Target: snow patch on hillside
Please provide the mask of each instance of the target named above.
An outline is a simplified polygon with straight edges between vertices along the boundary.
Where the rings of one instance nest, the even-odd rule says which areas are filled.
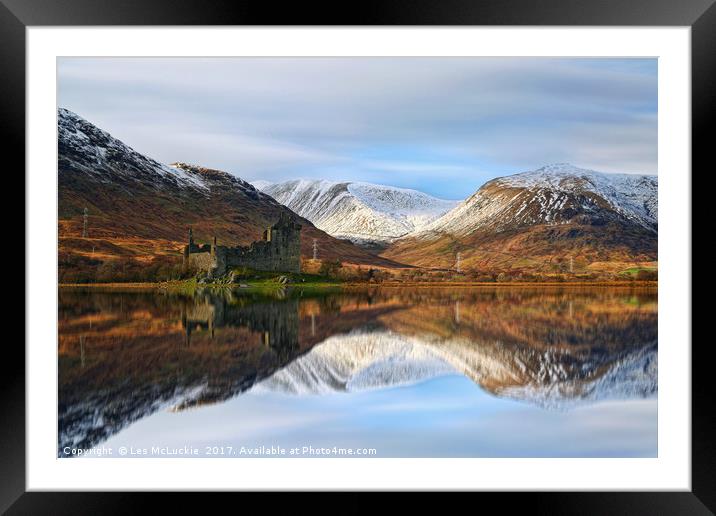
[[[169,181],[172,185],[205,191],[209,189],[202,177],[173,166],[167,166],[141,154],[108,133],[73,112],[60,107],[57,112],[58,118],[58,144],[60,152],[60,173],[70,169],[88,174],[101,182],[116,182],[117,177],[141,181],[151,185],[156,188],[161,188]]]
[[[658,225],[658,181],[656,176],[620,174],[609,174],[583,169],[567,164],[556,164],[543,167],[537,170],[494,179],[486,183],[474,194],[454,209],[425,226],[415,236],[421,239],[428,239],[446,233],[461,236],[467,235],[478,229],[489,228],[499,232],[505,228],[541,224],[554,225],[571,223],[571,218],[578,214],[595,214],[607,207],[623,218],[656,233]]]
[[[534,171],[504,177],[497,180],[503,185],[522,188],[548,190],[560,193],[577,193],[581,191],[590,191],[599,195],[611,203],[614,208],[629,216],[656,224],[658,220],[658,198],[657,194],[658,184],[657,176],[609,173],[609,174],[581,168],[565,163],[559,163],[546,166]]]
[[[349,193],[370,209],[377,212],[388,214],[397,219],[405,221],[412,231],[419,229],[456,206],[458,201],[445,200],[436,198],[416,190],[360,182],[362,183],[349,183],[347,187]]]
[[[272,182],[265,180],[256,180],[254,181],[250,181],[250,184],[254,186],[257,189],[261,191],[265,190],[265,189],[273,184]]]
[[[313,222],[317,227],[338,238],[346,238],[356,242],[388,242],[418,230],[455,206],[458,202],[435,198],[419,191],[361,182],[338,182],[323,180],[305,180],[301,179],[265,186],[262,190],[295,212]]]

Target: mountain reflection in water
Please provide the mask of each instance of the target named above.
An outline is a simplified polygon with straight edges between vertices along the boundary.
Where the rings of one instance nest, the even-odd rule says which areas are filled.
[[[205,414],[231,421],[235,429],[262,419],[262,402],[267,414],[272,403],[282,399],[293,412],[318,410],[324,416],[350,410],[351,403],[370,403],[371,396],[389,397],[397,406],[409,395],[412,410],[385,432],[419,434],[425,419],[415,416],[424,400],[426,415],[433,395],[450,384],[454,392],[439,401],[445,413],[458,398],[475,404],[474,413],[462,413],[462,423],[471,423],[487,415],[479,407],[523,407],[549,427],[563,424],[589,405],[652,399],[645,423],[645,446],[637,450],[616,446],[612,453],[656,455],[657,335],[657,290],[614,288],[527,288],[499,287],[474,289],[377,289],[357,292],[312,294],[296,291],[273,297],[234,291],[206,292],[187,297],[155,293],[61,290],[59,300],[59,352],[58,457],[66,446],[86,449],[151,425],[154,431],[161,432],[160,414],[184,414],[194,408],[193,420]],[[424,443],[417,456],[460,456],[460,450]],[[346,419],[335,435],[347,435],[369,422]],[[211,444],[199,422],[183,438]],[[531,456],[547,454],[538,442],[511,452]],[[244,403],[240,419],[229,410],[231,403]],[[383,457],[406,454],[397,449],[382,449]],[[450,430],[446,427],[438,438],[450,439]],[[465,457],[475,452],[463,442]],[[280,429],[265,432],[280,439]],[[463,378],[463,384],[444,379]],[[588,453],[577,449],[566,455]],[[391,415],[401,417],[399,407]]]

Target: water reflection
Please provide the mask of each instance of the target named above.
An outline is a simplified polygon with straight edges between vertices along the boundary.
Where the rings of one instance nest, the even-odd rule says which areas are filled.
[[[657,303],[655,291],[619,289],[567,289],[390,289],[314,295],[294,290],[272,297],[228,291],[199,294],[193,297],[140,293],[60,291],[58,456],[65,446],[87,448],[102,443],[128,426],[166,407],[177,413],[217,404],[240,395],[292,397],[315,405],[323,399],[349,406],[354,400],[345,393],[380,392],[387,397],[400,386],[417,385],[423,394],[440,378],[454,376],[467,379],[495,400],[513,400],[548,413],[571,413],[586,404],[605,399],[633,400],[654,398],[657,392]],[[405,415],[403,424],[420,425],[420,421]],[[202,428],[194,428],[194,437],[201,441]],[[437,445],[423,456],[442,453]],[[260,403],[252,409],[260,418]],[[461,390],[463,396],[477,397]]]

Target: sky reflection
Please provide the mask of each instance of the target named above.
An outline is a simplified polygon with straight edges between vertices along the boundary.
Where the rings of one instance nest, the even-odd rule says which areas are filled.
[[[457,375],[447,375],[413,385],[378,390],[322,395],[289,395],[254,389],[225,403],[182,412],[161,411],[133,425],[106,442],[106,446],[148,447],[157,446],[180,447],[187,445],[199,447],[202,454],[205,446],[261,447],[368,447],[377,449],[377,456],[388,457],[657,457],[657,399],[621,400],[602,401],[568,410],[548,410],[518,401],[496,397],[483,391],[467,378]]]

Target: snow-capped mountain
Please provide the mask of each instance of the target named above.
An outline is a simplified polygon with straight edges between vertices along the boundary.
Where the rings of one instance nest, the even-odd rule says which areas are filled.
[[[156,189],[169,186],[199,190],[205,194],[209,188],[201,175],[185,168],[162,164],[137,152],[105,131],[97,127],[73,112],[63,108],[58,108],[58,161],[60,177],[83,172],[100,183],[111,183],[121,178],[127,181],[138,181]],[[248,183],[238,180],[240,187],[254,189]]]
[[[474,194],[453,210],[423,228],[422,233],[445,232],[457,235],[465,235],[485,226],[498,231],[506,228],[541,224],[552,225],[585,222],[607,221],[619,217],[626,219],[656,233],[658,224],[657,176],[617,174],[609,174],[583,169],[567,164],[554,164],[536,170],[490,180]]]
[[[439,199],[415,190],[360,182],[335,182],[320,180],[294,180],[276,184],[254,183],[260,188],[279,202],[312,222],[319,228],[336,237],[348,239],[357,243],[385,243],[419,230],[457,205],[457,201]]]
[[[496,263],[508,266],[522,258],[537,268],[555,256],[581,257],[585,261],[634,260],[643,261],[656,260],[658,224],[658,182],[656,176],[600,173],[566,164],[555,164],[537,170],[494,179],[486,183],[475,193],[455,208],[407,237],[397,241],[384,255],[413,265],[452,266],[456,252],[460,252],[465,265]],[[440,242],[431,248],[430,242]]]
[[[657,393],[657,349],[655,343],[632,347],[618,353],[603,354],[596,349],[592,354],[561,348],[539,350],[527,347],[503,349],[498,345],[480,346],[465,338],[445,339],[404,335],[388,331],[356,332],[331,337],[271,376],[255,385],[252,389],[295,394],[321,394],[333,392],[352,392],[414,384],[440,376],[460,373],[498,396],[522,400],[551,408],[565,409],[579,402],[609,399],[650,398]]]

